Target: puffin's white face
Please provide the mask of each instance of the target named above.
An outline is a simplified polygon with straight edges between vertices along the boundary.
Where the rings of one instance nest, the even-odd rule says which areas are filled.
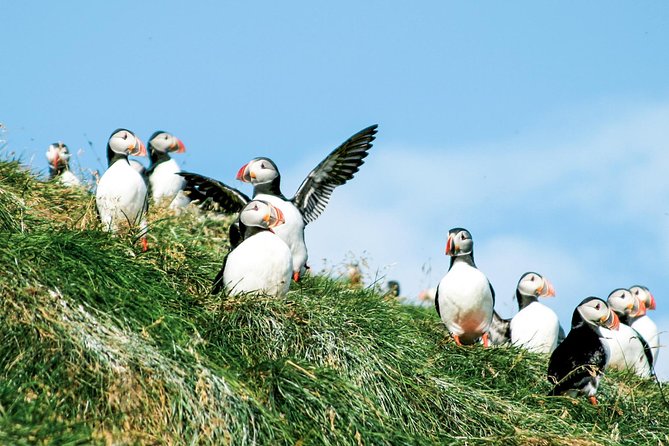
[[[655,298],[647,287],[636,285],[632,287],[631,286],[630,291],[634,297],[640,301],[644,306],[646,310],[656,310],[656,305]]]
[[[584,321],[592,325],[605,327],[610,329],[617,330],[620,322],[617,315],[609,307],[604,301],[598,298],[594,298],[578,306],[577,309]]]
[[[237,179],[245,182],[249,182],[253,184],[261,184],[270,182],[279,176],[279,173],[275,165],[268,158],[256,158],[251,161],[240,169],[237,175]]]
[[[630,315],[634,317],[639,315],[641,307],[640,308],[639,302],[632,294],[629,290],[620,288],[613,291],[608,295],[607,301],[612,310],[621,315]]]
[[[453,256],[459,256],[471,254],[473,251],[473,240],[471,234],[466,229],[458,228],[454,228],[449,231],[445,253],[446,255]]]
[[[48,161],[51,166],[55,169],[62,167],[67,167],[69,163],[70,155],[68,148],[65,144],[61,142],[57,142],[50,145],[47,150],[46,155]]]
[[[269,229],[280,225],[285,222],[282,211],[269,203],[261,200],[253,200],[246,205],[242,210],[240,214],[240,221],[247,226],[254,226]]]
[[[522,276],[518,283],[517,287],[521,294],[526,296],[545,297],[550,297],[555,296],[555,291],[553,286],[550,281],[539,274],[531,272]]]
[[[146,154],[146,149],[143,143],[135,134],[128,130],[123,129],[116,132],[109,138],[109,146],[113,152],[124,155],[145,156]]]
[[[169,152],[174,152],[181,153],[185,152],[185,146],[182,141],[173,135],[167,132],[161,132],[152,138],[149,142],[149,144],[153,149],[164,153]]]

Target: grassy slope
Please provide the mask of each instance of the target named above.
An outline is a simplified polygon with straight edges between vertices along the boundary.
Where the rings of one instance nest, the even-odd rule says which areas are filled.
[[[48,182],[43,184],[11,162],[0,162],[0,399],[0,444],[105,444],[499,444],[669,444],[669,414],[652,382],[616,374],[608,375],[600,388],[600,405],[594,408],[584,400],[545,397],[550,385],[545,380],[546,358],[514,349],[458,348],[447,338],[434,312],[393,302],[370,290],[353,290],[323,277],[308,278],[282,299],[210,297],[206,293],[225,253],[225,221],[202,220],[193,215],[153,217],[149,253],[140,253],[131,233],[114,237],[98,230],[91,197],[84,192],[68,191]]]

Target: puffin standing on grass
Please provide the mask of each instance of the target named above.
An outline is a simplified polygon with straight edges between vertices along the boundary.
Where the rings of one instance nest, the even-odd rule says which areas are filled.
[[[180,139],[169,133],[164,131],[155,131],[148,140],[148,147],[150,164],[145,174],[148,178],[150,194],[155,204],[163,200],[168,201],[171,209],[184,207],[191,201],[182,192],[185,186],[186,182],[184,178],[178,175],[181,170],[175,160],[171,158],[170,153],[184,153],[186,149],[184,144]]]
[[[81,181],[69,170],[69,160],[71,156],[68,147],[61,141],[49,145],[46,153],[46,157],[49,164],[50,179],[56,179],[63,185],[69,187],[81,185]]]
[[[652,374],[653,358],[650,347],[639,333],[628,325],[630,317],[636,317],[646,311],[642,303],[638,301],[628,289],[620,288],[610,292],[607,301],[609,307],[618,315],[621,322],[618,330],[605,333],[604,341],[608,344],[611,354],[609,361],[609,368],[614,368],[620,370],[631,370],[640,377],[647,377]]]
[[[139,225],[142,232],[142,247],[145,252],[148,247],[146,236],[147,223],[145,216],[148,206],[147,186],[141,174],[131,166],[128,160],[129,155],[146,156],[146,148],[140,139],[132,132],[126,129],[118,129],[113,132],[108,141],[107,148],[108,168],[98,182],[96,194],[96,205],[100,218],[105,230],[117,231],[120,225],[134,226]]]
[[[628,315],[628,324],[642,336],[648,344],[651,350],[653,357],[653,362],[656,362],[660,346],[660,340],[657,326],[651,318],[647,314],[647,310],[656,310],[656,302],[654,297],[647,287],[640,285],[634,285],[629,289],[633,296],[638,300],[637,304],[641,309],[639,313],[635,316]]]
[[[617,330],[619,323],[618,317],[608,306],[605,301],[596,297],[588,297],[579,304],[574,311],[570,331],[564,340],[553,352],[550,358],[548,368],[548,381],[555,386],[548,395],[568,395],[572,397],[585,394],[593,405],[597,404],[596,394],[600,379],[607,365],[610,353],[607,346],[602,340],[603,335],[602,328]]]
[[[290,250],[284,241],[274,233],[274,229],[278,227],[284,223],[284,217],[280,209],[265,201],[259,200],[252,200],[241,211],[239,217],[239,225],[241,237],[241,242],[225,258],[222,267],[213,284],[212,294],[217,294],[225,288],[230,295],[236,295],[254,292],[260,292],[279,297],[284,296],[288,291],[290,285],[292,269],[292,260]]]
[[[308,255],[304,237],[304,229],[307,224],[317,219],[327,205],[334,189],[350,180],[363,164],[377,132],[377,124],[364,129],[352,136],[332,152],[309,173],[298,189],[293,198],[289,199],[284,196],[280,187],[281,176],[275,163],[267,157],[255,158],[238,170],[237,180],[250,183],[254,186],[253,198],[269,202],[281,210],[285,218],[285,224],[277,228],[276,233],[291,248],[293,267],[293,280],[297,281],[306,272]],[[226,212],[237,212],[249,202],[250,198],[241,192],[218,181],[193,173],[181,172],[187,183],[186,190],[193,196],[210,198]],[[230,240],[233,245],[239,240],[238,229],[233,225],[230,229]]]
[[[516,294],[519,310],[513,318],[506,320],[500,318],[495,311],[493,315],[493,326],[501,322],[506,327],[504,338],[500,339],[493,339],[493,343],[504,343],[509,342],[533,352],[550,354],[558,344],[559,334],[561,329],[558,317],[554,311],[542,303],[538,301],[538,297],[555,297],[555,291],[550,281],[538,273],[528,272],[521,276],[517,285]]]
[[[484,346],[488,346],[488,339],[494,304],[494,291],[488,279],[475,265],[473,254],[473,240],[469,231],[462,228],[454,228],[449,231],[445,253],[451,257],[449,270],[440,282],[437,288],[435,298],[435,308],[441,319],[453,337],[457,345],[472,344],[482,339]]]

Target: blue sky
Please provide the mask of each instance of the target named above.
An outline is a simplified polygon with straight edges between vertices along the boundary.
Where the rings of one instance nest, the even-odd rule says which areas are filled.
[[[254,156],[271,156],[282,170],[285,194],[291,195],[311,168],[352,133],[375,122],[381,126],[374,149],[356,179],[334,192],[329,209],[306,230],[314,269],[333,269],[349,257],[364,257],[370,265],[367,274],[399,279],[407,296],[438,283],[449,263],[443,252],[448,228],[462,226],[473,232],[477,263],[495,286],[500,313],[509,316],[516,310],[512,297],[516,281],[527,270],[538,271],[553,280],[558,296],[549,302],[567,326],[573,307],[586,295],[606,297],[613,288],[645,283],[657,297],[658,309],[652,316],[663,331],[669,329],[669,202],[669,56],[669,2],[437,2],[409,3],[343,1],[330,4],[307,2],[201,2],[194,5],[181,2],[73,2],[47,3],[3,2],[3,46],[0,56],[0,122],[5,126],[1,138],[35,170],[46,172],[44,153],[49,143],[62,139],[76,153],[80,168],[104,170],[106,138],[117,126],[132,129],[145,139],[157,128],[172,132],[184,140],[189,152],[178,158],[185,169],[212,176],[248,191],[233,179],[239,167]],[[661,376],[669,379],[669,351],[659,354]]]

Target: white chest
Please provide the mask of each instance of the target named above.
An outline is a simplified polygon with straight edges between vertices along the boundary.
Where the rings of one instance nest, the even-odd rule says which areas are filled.
[[[185,187],[185,179],[176,174],[181,171],[175,160],[171,159],[157,165],[150,175],[149,180],[151,187],[151,192],[153,200],[157,202],[163,199],[169,199],[170,201]]]
[[[467,340],[475,339],[487,331],[492,318],[493,302],[492,294],[489,283],[485,275],[477,269],[463,262],[456,262],[441,281],[438,287],[438,294],[440,313],[442,320],[452,334],[463,337]]]
[[[120,225],[136,225],[141,219],[145,209],[147,190],[146,185],[141,175],[126,162],[122,160],[114,163],[101,177],[97,187],[96,196],[96,204],[103,224],[107,230],[115,230]]]
[[[649,316],[645,315],[636,319],[631,323],[631,327],[637,331],[642,336],[649,346],[653,355],[654,361],[656,361],[660,346],[660,340],[657,326]]]
[[[223,276],[223,281],[231,294],[239,294],[251,292],[263,292],[271,295],[282,296],[286,294],[289,288],[292,272],[291,254],[289,248],[279,237],[267,231],[256,234],[246,239],[229,254]]]
[[[303,273],[308,258],[307,249],[304,239],[304,231],[305,225],[302,215],[293,203],[271,195],[259,194],[253,198],[268,202],[280,209],[284,215],[285,223],[274,228],[275,233],[289,246],[292,255],[293,271],[298,271]]]
[[[640,341],[637,332],[629,326],[621,323],[618,330],[613,330],[603,329],[603,341],[608,346],[610,354],[608,367],[620,370],[631,370],[640,376],[646,377],[650,375],[650,368],[644,350],[643,345]]]
[[[559,331],[559,320],[554,311],[539,302],[533,302],[521,310],[512,318],[510,326],[511,332],[511,342],[516,345],[521,346],[531,351],[539,353],[550,353],[557,347],[557,339]]]

